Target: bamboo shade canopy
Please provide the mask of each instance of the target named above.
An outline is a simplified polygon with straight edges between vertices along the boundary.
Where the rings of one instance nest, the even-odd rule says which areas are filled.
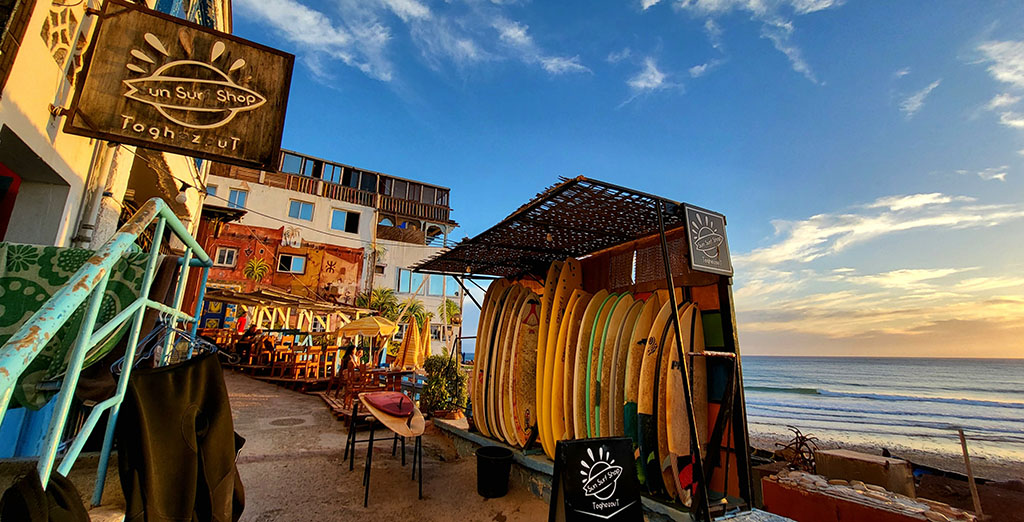
[[[542,273],[551,262],[571,257],[580,258],[631,241],[658,234],[658,201],[664,203],[666,231],[685,225],[682,203],[581,176],[574,178],[561,178],[560,182],[548,188],[500,222],[473,238],[468,238],[414,267],[417,272],[458,274],[477,276],[511,277],[527,273]]]

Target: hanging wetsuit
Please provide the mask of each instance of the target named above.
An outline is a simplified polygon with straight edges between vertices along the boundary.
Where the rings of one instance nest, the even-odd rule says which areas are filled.
[[[245,502],[235,464],[236,450],[244,440],[234,434],[231,412],[221,367],[215,354],[206,354],[178,364],[152,369],[133,370],[118,420],[118,462],[122,487],[126,501],[126,522],[199,521],[228,522],[239,518]]]

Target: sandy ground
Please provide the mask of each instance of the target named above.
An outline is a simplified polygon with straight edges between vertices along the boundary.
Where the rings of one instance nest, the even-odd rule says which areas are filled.
[[[902,458],[912,462],[945,470],[966,474],[965,466],[962,454],[944,454],[929,452],[903,446],[889,446],[888,449],[894,457]],[[997,459],[973,456],[971,462],[974,473],[978,477],[999,481],[1018,479],[1024,479],[1024,462],[1006,459]],[[882,445],[851,444],[847,441],[826,439],[818,440],[819,448],[826,449],[842,448],[872,454],[881,455]],[[750,432],[750,442],[753,447],[772,451],[780,447],[775,444],[789,442],[789,440],[774,434]]]
[[[346,435],[343,423],[335,419],[318,397],[297,393],[232,372],[225,372],[236,429],[247,441],[240,455],[238,467],[246,490],[246,506],[242,520],[256,522],[284,521],[291,522],[336,520],[381,521],[404,520],[441,520],[513,522],[546,519],[548,506],[529,492],[512,484],[508,496],[487,500],[476,494],[476,462],[471,459],[458,459],[447,438],[431,429],[424,437],[424,463],[423,500],[417,500],[417,482],[410,480],[413,443],[407,443],[408,465],[402,468],[400,455],[391,456],[391,438],[375,443],[368,509],[362,507],[363,494],[362,479],[367,444],[359,444],[353,472],[348,470],[348,462],[342,460]],[[359,431],[359,438],[366,438],[367,432]]]

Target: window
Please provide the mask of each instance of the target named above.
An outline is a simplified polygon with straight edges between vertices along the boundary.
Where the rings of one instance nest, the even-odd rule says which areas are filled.
[[[382,265],[379,264],[375,265],[374,270],[375,275],[383,275],[385,272],[385,265]]]
[[[246,208],[246,202],[248,191],[235,189],[230,189],[228,201],[228,207],[233,208],[242,209]]]
[[[358,232],[359,220],[360,214],[356,212],[352,212],[339,209],[333,209],[331,219],[331,229],[357,234]]]
[[[406,199],[417,201],[420,199],[420,194],[422,186],[418,184],[411,183],[409,184],[408,193]]]
[[[305,256],[288,254],[282,254],[279,259],[278,268],[278,272],[289,273],[304,273]]]
[[[434,204],[435,194],[435,189],[432,187],[425,187],[425,185],[422,189],[421,202],[427,204]]]
[[[362,173],[361,178],[360,185],[360,189],[364,191],[371,192],[377,192],[377,174]]]
[[[312,221],[313,211],[313,204],[306,202],[294,200],[291,200],[290,203],[288,216],[291,218],[304,220],[308,221]]]
[[[386,195],[392,195],[393,187],[394,180],[390,178],[381,177],[379,186],[380,188],[380,193]]]
[[[337,165],[329,164],[325,164],[323,171],[323,180],[331,182],[340,184],[342,176],[343,171],[343,167]]]
[[[239,251],[235,248],[225,247],[218,247],[215,258],[215,265],[223,267],[234,267],[236,264],[237,253]]]
[[[304,163],[302,171],[302,176],[315,177],[319,177],[321,170],[322,162],[313,160],[306,159]]]
[[[407,194],[408,182],[400,180],[394,180],[393,187],[393,192],[392,196],[399,198],[405,198]]]
[[[451,276],[447,276],[447,281],[445,290],[447,296],[453,297],[457,297],[461,288],[455,278]]]
[[[216,196],[217,190],[217,186],[213,185],[207,185],[206,188],[206,195],[209,196]]]
[[[448,190],[438,189],[436,195],[435,204],[442,206],[448,206]]]
[[[443,293],[444,280],[444,276],[434,274],[429,276],[430,277],[428,285],[427,294],[431,296],[441,296],[444,292]]]
[[[300,173],[302,168],[302,157],[289,153],[285,153],[282,155],[281,172],[296,174]]]
[[[342,184],[346,186],[354,188],[358,188],[359,180],[359,171],[350,169],[344,169],[342,177]]]
[[[413,293],[420,289],[420,285],[424,282],[424,274],[414,273],[406,269],[398,269],[398,293]]]

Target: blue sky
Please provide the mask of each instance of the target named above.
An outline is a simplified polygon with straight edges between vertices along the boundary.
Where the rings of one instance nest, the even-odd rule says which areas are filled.
[[[1018,2],[885,2],[817,0],[617,0],[613,1],[419,0],[234,0],[235,34],[297,54],[283,147],[371,169],[450,186],[458,237],[474,235],[502,218],[560,176],[587,175],[726,213],[737,273],[735,288],[742,349],[747,353],[857,355],[1024,356],[1024,11]]]

